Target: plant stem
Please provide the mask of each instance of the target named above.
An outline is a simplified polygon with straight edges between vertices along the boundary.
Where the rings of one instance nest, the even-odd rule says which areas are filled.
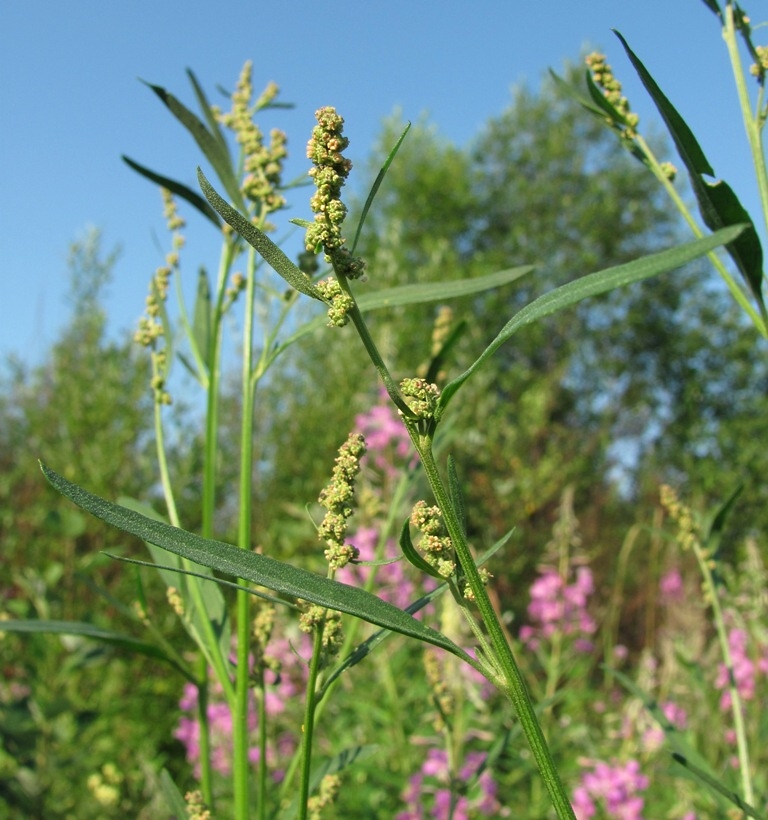
[[[306,693],[304,717],[302,728],[302,753],[300,777],[299,820],[306,820],[307,815],[311,772],[311,759],[315,720],[315,712],[317,701],[317,694],[316,690],[323,650],[322,644],[323,636],[323,628],[322,624],[314,631],[312,656],[310,664]]]
[[[212,781],[211,756],[211,745],[210,726],[208,718],[208,672],[207,659],[203,653],[197,653],[197,668],[199,683],[197,687],[198,691],[197,706],[200,731],[199,743],[200,751],[201,772],[200,783],[204,802],[213,809],[214,803]]]
[[[255,385],[251,378],[253,365],[254,309],[256,254],[251,247],[248,256],[245,297],[246,301],[245,309],[242,360],[242,373],[239,505],[238,544],[242,549],[250,549],[252,511],[251,507],[252,489],[253,444],[252,440]],[[250,595],[244,590],[238,589],[236,598],[237,616],[237,661],[235,691],[235,708],[233,716],[233,740],[235,817],[239,820],[247,820],[249,813],[248,711],[249,707],[249,647]],[[237,580],[239,584],[247,585],[247,580]],[[260,802],[264,801],[266,794],[261,793]]]
[[[505,682],[503,689],[513,704],[534,757],[558,817],[576,820],[572,807],[556,768],[533,706],[527,687],[496,615],[465,538],[462,527],[441,477],[433,456],[430,439],[420,434],[413,424],[406,424],[413,442],[419,453],[431,488],[442,514],[448,533],[452,540],[459,561],[497,655]]]
[[[723,30],[723,35],[727,48],[731,64],[747,137],[749,143],[759,191],[765,227],[768,231],[768,178],[763,150],[761,141],[760,114],[759,110],[753,115],[747,90],[736,37],[732,2],[727,2],[725,8],[725,16]]]
[[[746,803],[754,806],[754,793],[751,775],[747,740],[741,698],[734,678],[732,657],[724,618],[718,595],[718,590],[710,566],[710,551],[703,548],[697,538],[693,543],[693,548],[710,602],[723,660],[728,672],[731,707],[733,718],[743,795]]]

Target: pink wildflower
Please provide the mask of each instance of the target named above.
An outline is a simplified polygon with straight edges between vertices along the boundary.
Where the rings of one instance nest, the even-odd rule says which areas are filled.
[[[397,471],[393,464],[394,459],[405,459],[411,451],[411,442],[402,420],[397,415],[389,403],[383,403],[372,406],[366,413],[356,415],[355,430],[363,435],[366,440],[368,457],[373,456],[373,464],[388,477],[396,476]],[[388,401],[385,393],[381,402]]]
[[[602,761],[594,762],[592,772],[585,772],[580,786],[575,789],[573,797],[573,807],[578,820],[588,820],[597,814],[599,805],[603,807],[606,817],[622,820],[641,820],[645,800],[636,793],[647,789],[649,781],[647,777],[641,774],[639,761],[630,760],[624,765],[615,763],[610,765]]]
[[[667,604],[671,604],[682,600],[684,591],[683,580],[679,568],[673,567],[663,575],[659,582],[659,590],[663,601]]]
[[[411,777],[402,797],[406,804],[406,810],[397,814],[395,820],[424,820],[429,817],[435,820],[466,820],[470,817],[501,817],[507,815],[496,798],[496,786],[489,770],[484,770],[469,793],[457,797],[448,787],[451,777],[447,752],[439,749],[430,749],[419,773]],[[459,780],[465,783],[473,779],[485,760],[485,753],[469,752],[458,775]]]
[[[538,647],[541,640],[550,638],[559,631],[566,635],[572,635],[575,639],[574,645],[577,651],[590,652],[594,646],[588,638],[596,631],[597,625],[587,610],[588,599],[594,590],[594,585],[591,570],[587,567],[579,567],[573,583],[567,584],[565,579],[554,568],[546,567],[531,586],[528,613],[531,624],[522,627],[519,634],[522,641],[534,649]]]

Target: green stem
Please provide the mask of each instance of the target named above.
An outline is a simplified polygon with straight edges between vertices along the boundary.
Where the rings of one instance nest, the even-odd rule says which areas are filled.
[[[678,192],[664,171],[650,147],[642,136],[638,135],[634,138],[636,144],[646,158],[649,167],[659,181],[695,236],[700,239],[705,235]],[[711,251],[707,256],[725,283],[734,299],[750,318],[757,329],[764,337],[768,338],[768,324],[758,313],[752,305],[747,295],[739,285],[728,270],[720,257],[715,251]]]
[[[214,809],[211,760],[211,743],[210,726],[208,718],[208,663],[204,653],[198,653],[197,660],[197,668],[199,683],[197,687],[198,691],[197,707],[200,732],[199,742],[200,750],[201,774],[200,780],[203,799],[209,808]]]
[[[454,509],[434,459],[431,445],[433,430],[426,434],[422,432],[413,412],[403,399],[373,341],[344,275],[336,271],[339,284],[353,299],[353,305],[349,313],[371,360],[383,379],[387,391],[402,414],[410,437],[419,454],[430,486],[443,516],[448,533],[452,540],[459,561],[475,600],[497,656],[503,679],[501,687],[513,704],[558,817],[576,820],[572,807],[559,776],[538,720],[526,685],[492,605],[467,543],[459,517]]]
[[[252,434],[253,426],[254,384],[251,378],[253,366],[254,306],[256,257],[254,249],[249,250],[247,266],[242,363],[242,373],[239,505],[238,544],[242,549],[250,549],[252,514],[251,508],[253,449]],[[249,647],[250,595],[244,590],[238,590],[236,603],[237,615],[237,662],[235,692],[235,708],[233,718],[233,737],[235,816],[238,820],[247,820],[249,813],[248,711],[249,703]],[[240,584],[247,585],[247,580],[238,580]],[[263,792],[260,796],[261,803],[266,798]]]
[[[208,689],[208,662],[220,660],[217,643],[213,630],[209,628],[208,641],[209,652],[202,651],[197,660],[198,716],[200,731],[201,790],[207,806],[213,807],[210,731],[207,711]],[[181,527],[171,482],[164,442],[164,430],[162,422],[162,406],[157,395],[154,406],[155,438],[159,470],[170,523],[174,526]],[[197,608],[201,613],[202,599],[198,579],[189,575],[186,582]],[[191,562],[183,559],[181,565],[188,569],[192,568]],[[210,627],[208,619],[203,620]]]
[[[379,373],[389,396],[405,418],[413,419],[414,415],[402,396],[372,338],[349,285],[347,277],[342,273],[336,270],[334,265],[337,278],[343,291],[353,299],[353,305],[348,314],[352,321],[365,347],[369,357]]]
[[[725,17],[723,31],[723,35],[727,48],[731,64],[747,137],[750,147],[759,191],[765,226],[768,231],[768,177],[761,139],[760,110],[753,115],[739,52],[734,21],[732,2],[727,2],[725,8]]]
[[[217,278],[216,295],[216,303],[211,320],[211,332],[207,354],[208,386],[207,384],[202,499],[202,516],[201,535],[206,538],[213,538],[216,491],[216,465],[218,441],[218,423],[219,389],[221,370],[221,337],[226,280],[236,252],[235,243],[230,239],[224,239]]]
[[[456,551],[459,562],[472,592],[494,649],[497,655],[504,679],[503,689],[513,704],[527,740],[558,817],[576,820],[572,807],[556,768],[538,719],[526,685],[494,610],[465,538],[462,527],[441,477],[433,456],[430,439],[420,434],[413,424],[406,424],[412,439],[418,451],[429,483]]]
[[[323,628],[322,623],[314,632],[312,657],[310,664],[306,695],[304,717],[302,728],[301,761],[299,807],[299,820],[306,820],[307,816],[311,770],[312,747],[316,715],[315,713],[317,702],[317,684],[323,652],[322,642],[323,636]]]
[[[263,665],[254,671],[258,678],[257,690],[258,696],[257,702],[258,714],[259,749],[260,753],[258,769],[258,791],[260,798],[257,808],[257,815],[260,820],[267,820],[267,803],[266,799],[268,770],[267,761],[267,744],[268,740],[267,727],[266,697],[266,685]]]
[[[727,631],[717,589],[710,566],[710,551],[704,549],[696,538],[693,543],[693,550],[697,560],[712,607],[713,617],[724,662],[728,672],[731,707],[737,743],[737,749],[743,794],[746,803],[754,806],[754,792],[751,775],[747,740],[741,698],[734,678],[732,657],[729,644]]]

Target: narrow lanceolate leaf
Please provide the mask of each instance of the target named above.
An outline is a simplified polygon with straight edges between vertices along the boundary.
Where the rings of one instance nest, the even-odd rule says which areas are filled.
[[[189,807],[183,797],[178,787],[177,787],[167,769],[163,768],[160,774],[160,782],[163,795],[165,799],[166,806],[172,818],[183,818],[189,816]]]
[[[448,470],[448,477],[449,493],[454,510],[459,520],[463,533],[467,535],[467,524],[466,507],[460,483],[458,477],[455,462],[452,456],[449,456],[447,464]]]
[[[207,539],[152,519],[98,497],[72,483],[45,466],[40,466],[52,486],[82,509],[113,526],[193,562],[232,576],[241,578],[283,594],[352,615],[368,622],[440,647],[465,660],[470,658],[465,652],[442,634],[426,626],[405,612],[360,588],[349,586],[223,542]]]
[[[393,307],[411,304],[418,304],[457,298],[495,288],[508,284],[530,273],[535,268],[529,264],[477,277],[443,282],[419,283],[398,286],[378,292],[366,293],[356,298],[361,311]]]
[[[462,319],[454,327],[437,352],[430,361],[426,373],[424,377],[427,382],[434,383],[438,381],[438,377],[445,366],[449,355],[451,351],[466,331],[468,324],[467,320]]]
[[[399,542],[400,547],[405,557],[416,569],[437,579],[443,581],[444,579],[432,565],[428,563],[420,553],[416,549],[412,542],[410,534],[410,520],[406,519],[401,530]]]
[[[151,84],[147,84],[156,94],[191,135],[215,170],[231,200],[241,209],[245,211],[245,204],[227,151],[222,150],[218,140],[198,117],[171,94],[161,87]]]
[[[550,69],[550,74],[561,92],[573,99],[592,115],[602,122],[608,122],[617,129],[621,129],[627,125],[626,118],[606,99],[604,95],[596,85],[589,70],[585,71],[585,83],[591,98],[584,97],[581,92]],[[631,154],[637,159],[647,165],[647,159],[640,149],[633,143],[623,142],[624,146],[628,148]]]
[[[577,303],[589,297],[599,295],[625,285],[669,271],[704,255],[719,246],[732,241],[745,226],[732,226],[697,240],[583,277],[545,294],[527,305],[509,321],[477,360],[462,374],[447,385],[443,390],[439,400],[438,417],[443,413],[450,400],[464,383],[507,341],[519,330],[525,326]]]
[[[714,172],[703,151],[688,125],[661,90],[653,78],[619,32],[615,31],[629,58],[660,113],[676,145],[678,152],[688,171],[703,220],[711,231],[737,224],[749,226],[736,239],[725,246],[761,308],[765,308],[762,293],[763,270],[763,253],[759,238],[751,218],[729,185],[723,180],[714,183],[706,182],[704,175],[714,177]]]
[[[0,632],[30,633],[66,635],[96,640],[116,647],[165,661],[181,672],[185,677],[189,677],[188,672],[179,665],[159,647],[151,643],[124,634],[101,628],[86,622],[51,620],[27,619],[23,620],[0,620]]]
[[[218,228],[221,224],[218,216],[202,196],[181,183],[152,171],[144,166],[124,155],[121,155],[122,160],[136,172],[153,182],[167,189],[190,204],[212,222]]]
[[[630,693],[643,702],[646,708],[663,729],[666,739],[672,750],[673,759],[687,770],[716,796],[722,797],[739,808],[749,817],[759,818],[763,816],[746,803],[732,790],[723,785],[715,772],[701,753],[686,740],[685,736],[669,721],[657,701],[627,676],[617,670],[606,667],[615,676]]]
[[[201,267],[198,276],[198,284],[193,317],[192,331],[199,358],[204,361],[207,359],[211,335],[212,307],[210,286],[206,270]]]
[[[197,172],[199,183],[209,203],[215,210],[232,228],[260,254],[269,265],[293,287],[300,292],[313,298],[324,301],[321,295],[308,276],[289,259],[282,250],[261,231],[222,198],[211,185],[199,167]]]
[[[408,122],[393,148],[391,150],[384,164],[377,175],[371,188],[364,205],[351,248],[351,253],[354,254],[362,229],[371,206],[387,172],[412,125]]]
[[[196,604],[188,579],[175,570],[185,568],[181,557],[170,555],[145,538],[145,542],[157,569],[166,586],[176,588],[182,597],[185,614],[182,623],[192,638],[206,651],[210,653],[210,648],[206,647],[204,638],[206,621],[211,623],[218,638],[218,647],[222,658],[227,658],[231,648],[231,626],[227,606],[221,589],[215,584],[202,584],[200,591],[203,605],[199,608]],[[147,503],[126,496],[119,499],[123,508],[152,520],[165,524],[165,520]],[[201,574],[215,580],[213,573],[206,568]],[[164,566],[164,561],[168,561],[170,566]]]
[[[210,103],[203,89],[192,70],[187,67],[186,72],[192,86],[199,105],[208,126],[209,132],[212,134],[219,146],[222,156],[226,157],[228,166],[232,167],[231,156],[225,135]]]
[[[496,272],[487,275],[454,281],[404,285],[375,292],[365,293],[355,297],[361,312],[406,305],[443,301],[489,290],[512,282],[533,270],[533,266],[523,266]],[[305,323],[280,346],[284,349],[310,333],[327,326],[327,317],[322,315]]]
[[[716,0],[703,0],[704,4],[722,21],[722,13],[720,8]]]

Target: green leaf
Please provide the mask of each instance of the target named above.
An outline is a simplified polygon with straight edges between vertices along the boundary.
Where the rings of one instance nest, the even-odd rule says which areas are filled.
[[[203,361],[207,361],[211,334],[211,328],[212,316],[210,284],[205,269],[201,266],[198,276],[198,283],[193,317],[192,332],[199,356]]]
[[[722,13],[720,8],[716,0],[702,0],[707,7],[722,21]]]
[[[595,82],[590,71],[586,70],[585,76],[587,88],[591,98],[596,107],[602,114],[605,119],[605,117],[617,127],[626,127],[628,124],[626,116],[615,108]]]
[[[740,483],[719,507],[715,510],[710,522],[706,529],[705,541],[709,547],[716,551],[718,545],[728,518],[736,501],[744,488]]]
[[[449,456],[447,464],[448,470],[448,487],[452,505],[458,517],[464,536],[467,532],[466,506],[456,470],[455,461],[452,456]]]
[[[269,239],[265,233],[260,230],[227,203],[215,190],[208,181],[199,167],[197,173],[200,186],[208,201],[218,214],[246,241],[263,257],[266,262],[296,290],[320,301],[324,301],[321,295],[308,276],[289,259],[282,250]]]
[[[628,676],[617,670],[604,666],[611,674],[617,678],[628,691],[641,701],[663,729],[667,741],[673,750],[672,756],[674,760],[687,768],[699,781],[707,786],[717,798],[724,797],[751,817],[761,818],[751,807],[744,803],[736,793],[722,785],[704,757],[686,741],[679,731],[666,717],[655,699],[634,683]]]
[[[448,336],[442,344],[440,348],[430,361],[427,371],[424,377],[427,382],[436,382],[441,371],[445,365],[448,355],[464,333],[468,326],[468,321],[462,318],[453,328]]]
[[[522,266],[515,268],[496,272],[482,276],[459,280],[405,285],[374,292],[369,292],[356,297],[359,309],[363,312],[405,305],[438,302],[473,294],[504,285],[513,281],[534,270],[533,266]],[[327,316],[324,314],[303,324],[280,346],[282,350],[310,333],[327,326]]]
[[[570,97],[580,104],[583,108],[599,119],[605,122],[606,114],[602,105],[597,106],[588,98],[582,95],[579,90],[561,77],[550,68],[549,73],[559,90],[565,95]],[[590,71],[586,70],[587,77],[591,79]],[[587,85],[589,88],[589,80],[587,80]]]
[[[124,155],[121,155],[122,160],[136,172],[153,182],[165,188],[186,201],[213,223],[217,228],[221,227],[218,215],[200,195],[181,183],[152,171]]]
[[[547,293],[527,305],[510,320],[476,361],[461,375],[444,387],[439,402],[437,414],[438,420],[453,396],[472,375],[508,340],[523,327],[575,304],[586,298],[602,294],[622,286],[672,270],[705,254],[722,244],[733,240],[744,226],[734,226],[668,250],[659,252],[634,261],[585,276]]]
[[[465,660],[470,658],[462,649],[440,633],[426,626],[405,612],[360,588],[352,587],[226,543],[207,539],[152,519],[93,495],[41,464],[41,469],[52,486],[82,509],[113,526],[193,562],[232,576],[241,578],[283,594],[348,614],[407,636],[441,647]]]
[[[105,551],[102,553],[112,559],[135,565],[156,569],[165,573],[190,576],[214,583],[219,586],[242,591],[260,598],[276,605],[295,610],[300,609],[287,600],[273,596],[251,587],[224,580],[213,575],[209,572],[197,572],[176,566],[165,565],[154,562],[141,560],[118,555]]]
[[[85,622],[54,620],[22,619],[20,620],[0,620],[0,632],[52,634],[74,636],[96,640],[127,650],[161,660],[169,664],[182,673],[186,678],[190,677],[188,672],[158,646],[134,637],[98,627],[92,624]]]
[[[533,271],[534,267],[529,264],[496,272],[482,276],[443,282],[420,283],[398,286],[377,292],[365,293],[356,300],[361,311],[447,300],[462,297],[511,283]]]
[[[203,584],[200,588],[202,603],[202,613],[198,608],[191,590],[189,580],[179,573],[188,568],[180,557],[171,556],[148,539],[144,539],[147,547],[159,573],[166,586],[176,588],[181,596],[184,606],[184,615],[181,620],[186,630],[213,664],[211,650],[206,643],[204,621],[210,622],[217,639],[219,655],[224,659],[228,659],[231,649],[231,627],[225,599],[220,589],[215,584]],[[148,519],[168,526],[162,517],[149,504],[123,496],[120,500],[123,508]],[[204,574],[215,580],[211,571],[207,570]],[[170,565],[166,567],[163,561],[169,561]]]
[[[364,205],[351,248],[351,253],[354,254],[364,224],[368,213],[378,191],[389,168],[411,127],[411,123],[409,121],[387,157],[385,162],[376,177]]]
[[[765,309],[762,292],[763,268],[763,254],[759,238],[751,218],[729,185],[723,180],[713,183],[707,182],[702,175],[714,177],[714,172],[690,128],[661,90],[643,64],[630,48],[619,31],[614,31],[660,113],[674,141],[681,158],[688,171],[703,220],[708,228],[713,231],[736,224],[744,224],[748,226],[734,241],[727,244],[726,248],[761,308]]]
[[[162,768],[160,776],[161,789],[168,809],[171,813],[169,817],[173,820],[183,820],[189,816],[189,812],[188,807],[181,793],[166,768]]]
[[[627,124],[626,119],[607,99],[595,83],[589,70],[585,71],[585,83],[590,93],[590,99],[586,98],[573,86],[560,77],[550,69],[550,74],[561,92],[573,99],[592,115],[603,123],[607,120],[611,126],[617,129],[623,129]],[[648,162],[646,157],[634,142],[629,143],[622,141],[623,145],[634,157],[647,166]]]
[[[420,553],[416,549],[412,542],[410,534],[410,520],[406,519],[401,530],[399,542],[400,547],[405,557],[411,565],[420,571],[432,577],[443,581],[445,580],[432,565],[428,563]]]
[[[245,203],[232,167],[228,152],[223,151],[217,139],[200,119],[171,94],[161,87],[146,82],[177,119],[189,132],[207,159],[212,165],[232,202],[242,210],[246,209]]]
[[[200,108],[205,118],[210,132],[217,142],[222,155],[226,157],[228,166],[232,168],[232,160],[228,144],[225,135],[210,103],[209,102],[205,93],[192,70],[187,67],[186,72],[187,76],[192,86]]]
[[[760,820],[764,820],[766,816],[744,801],[737,792],[724,786],[721,782],[704,770],[694,764],[683,755],[673,752],[671,757],[687,770],[697,779],[704,784],[713,792],[723,797],[743,812],[746,816]]]

